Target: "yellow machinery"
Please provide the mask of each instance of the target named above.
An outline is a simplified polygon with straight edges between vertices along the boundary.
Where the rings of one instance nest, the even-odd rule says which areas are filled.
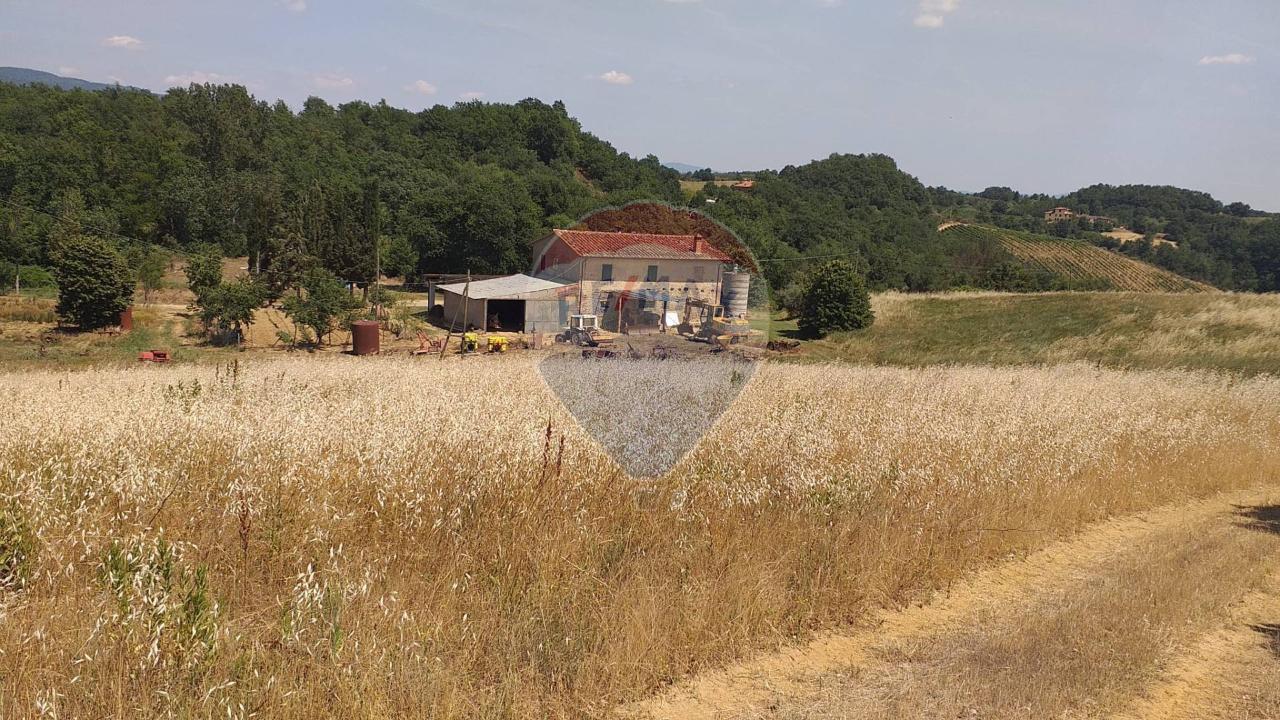
[[[479,337],[477,333],[472,331],[469,331],[462,334],[462,346],[461,351],[465,353],[478,351],[479,347]]]
[[[684,321],[676,328],[679,334],[694,339],[725,346],[739,343],[763,336],[762,332],[751,328],[748,320],[743,317],[731,317],[726,315],[724,306],[695,299],[686,302]]]
[[[509,339],[501,336],[491,336],[487,338],[487,351],[491,353],[504,353],[507,351],[509,344]]]

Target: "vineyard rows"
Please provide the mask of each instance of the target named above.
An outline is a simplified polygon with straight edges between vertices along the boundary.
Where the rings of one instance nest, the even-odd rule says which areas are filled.
[[[947,229],[948,233],[962,233],[968,236],[984,235],[996,237],[1007,252],[1033,269],[1053,274],[1066,279],[1079,281],[1102,280],[1115,290],[1146,292],[1211,292],[1212,287],[1129,257],[1077,240],[1060,239],[1006,230],[967,225]]]

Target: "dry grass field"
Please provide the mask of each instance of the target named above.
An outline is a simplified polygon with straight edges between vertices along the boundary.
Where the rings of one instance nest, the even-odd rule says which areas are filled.
[[[677,680],[756,651],[802,641],[827,628],[858,627],[878,612],[925,600],[978,569],[1048,546],[1091,523],[1169,503],[1241,490],[1280,478],[1280,379],[1184,371],[1122,372],[1076,364],[1051,368],[760,366],[716,425],[667,475],[647,480],[630,479],[557,401],[530,357],[449,360],[260,357],[240,364],[0,374],[6,416],[0,448],[0,717],[386,717],[493,718],[602,717]],[[631,390],[604,400],[655,408],[708,367],[665,364],[672,390]],[[1217,533],[1205,532],[1195,558],[1218,557]],[[1133,588],[1157,595],[1168,579],[1138,575]],[[941,645],[921,667],[959,667]],[[654,372],[653,365],[618,362],[617,373]],[[1208,596],[1205,607],[1219,605],[1238,585]],[[1158,537],[1145,546],[1163,563]],[[1053,625],[1027,627],[1050,637]]]

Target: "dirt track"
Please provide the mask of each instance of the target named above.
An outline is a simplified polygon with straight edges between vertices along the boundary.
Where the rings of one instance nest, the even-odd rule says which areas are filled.
[[[1136,719],[1280,717],[1280,515],[1280,490],[1230,495],[1110,521],[1032,555],[982,572],[926,605],[883,614],[868,629],[822,637],[806,646],[762,656],[678,685],[656,698],[621,710],[622,717],[694,720],[720,718],[1110,717]]]

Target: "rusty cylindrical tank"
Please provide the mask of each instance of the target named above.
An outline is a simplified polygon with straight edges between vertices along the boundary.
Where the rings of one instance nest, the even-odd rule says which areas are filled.
[[[133,309],[131,306],[126,308],[120,313],[119,320],[119,326],[122,332],[128,332],[133,330]]]
[[[727,316],[736,318],[744,316],[748,311],[749,296],[751,276],[744,272],[726,272],[723,276],[723,283],[721,304],[725,306],[725,312]]]
[[[380,324],[375,321],[356,321],[351,324],[352,336],[352,352],[356,355],[366,355],[380,353]]]

